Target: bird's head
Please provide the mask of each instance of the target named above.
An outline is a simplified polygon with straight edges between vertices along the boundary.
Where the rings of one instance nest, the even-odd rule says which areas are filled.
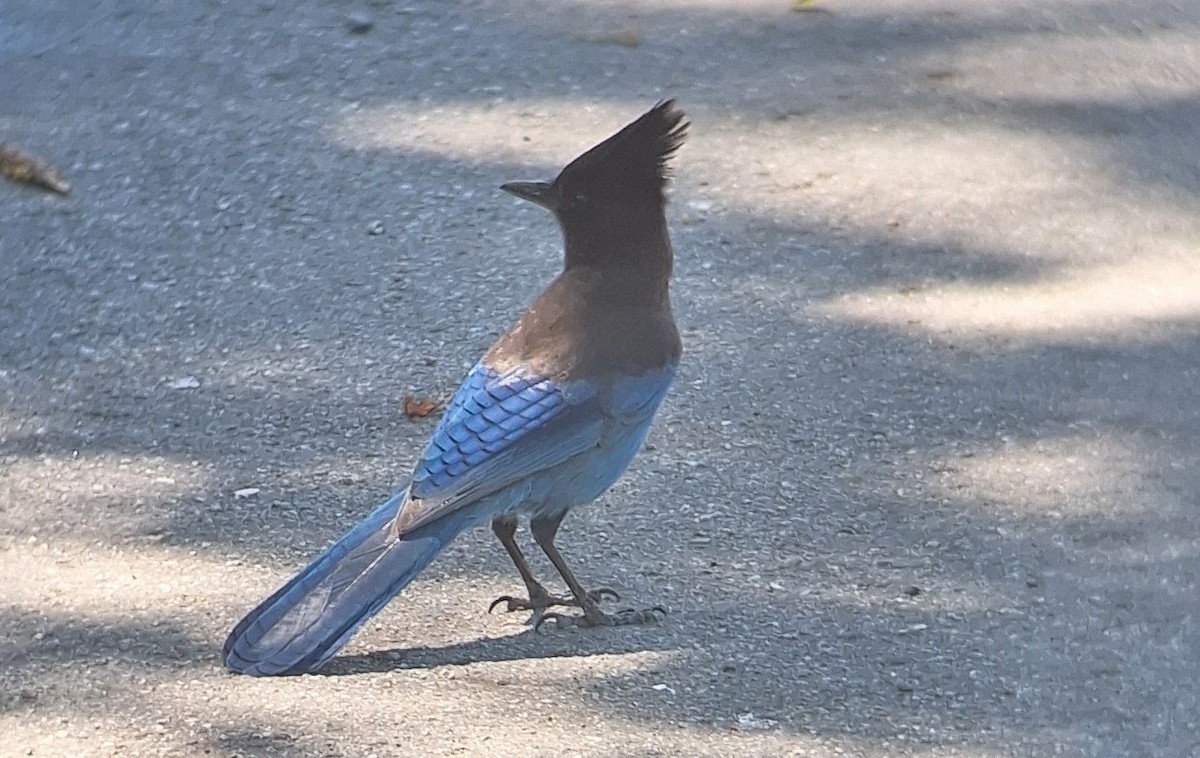
[[[651,218],[661,217],[664,203],[663,189],[670,176],[669,161],[684,141],[689,124],[672,100],[664,100],[618,132],[581,155],[565,167],[552,182],[525,181],[505,183],[501,188],[510,193],[546,208],[555,214],[570,237],[573,226],[583,231],[597,225],[608,225],[651,214]]]

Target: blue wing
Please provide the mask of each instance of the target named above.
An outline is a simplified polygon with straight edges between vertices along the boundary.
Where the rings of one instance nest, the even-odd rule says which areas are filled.
[[[584,383],[563,383],[539,376],[521,367],[499,373],[480,362],[469,373],[439,423],[414,474],[410,495],[421,499],[434,498],[490,459],[494,458],[534,431],[552,421],[573,406],[577,406],[596,395],[595,387]]]
[[[502,373],[480,362],[469,373],[441,419],[414,472],[399,520],[403,532],[411,531],[532,474],[551,467],[597,444],[603,423],[601,415],[584,410],[597,395],[597,388],[589,382],[561,382],[542,376],[521,365]]]
[[[469,373],[441,419],[415,470],[400,520],[406,533],[524,478],[557,465],[601,444],[606,426],[614,421],[649,421],[674,377],[674,366],[639,377],[606,382],[557,380],[542,376],[522,365],[501,373],[481,362]]]

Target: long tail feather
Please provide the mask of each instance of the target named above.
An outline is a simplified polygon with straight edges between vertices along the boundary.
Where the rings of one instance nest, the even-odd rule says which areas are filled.
[[[228,636],[223,649],[224,664],[233,671],[256,676],[306,673],[320,667],[338,652],[359,628],[411,582],[467,524],[465,518],[447,518],[395,540],[390,527],[404,498],[404,491],[383,504],[240,621]]]

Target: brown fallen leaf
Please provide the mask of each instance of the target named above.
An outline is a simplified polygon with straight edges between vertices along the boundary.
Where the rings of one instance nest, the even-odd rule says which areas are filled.
[[[0,143],[0,174],[15,181],[39,186],[60,194],[67,194],[70,190],[70,185],[56,168],[49,164],[4,143]]]
[[[427,398],[416,398],[411,394],[406,394],[403,399],[403,408],[406,415],[411,418],[424,418],[429,416],[437,410],[439,405],[437,401]]]
[[[798,13],[831,13],[828,9],[817,5],[817,0],[795,0],[791,11]]]

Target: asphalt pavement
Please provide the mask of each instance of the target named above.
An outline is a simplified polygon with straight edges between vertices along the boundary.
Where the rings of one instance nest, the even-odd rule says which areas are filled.
[[[0,141],[55,164],[72,188],[66,196],[0,181],[0,755],[341,756],[1200,756],[1200,5],[1196,2],[1036,1],[472,0],[57,2],[0,2]],[[546,213],[497,190],[507,180],[541,179],[663,97],[676,97],[694,124],[679,158],[668,211],[678,256],[674,298],[686,348],[680,377],[642,456],[597,506],[570,515],[559,543],[588,584],[614,587],[631,606],[666,605],[660,626],[530,631],[522,614],[487,614],[491,599],[522,588],[502,549],[486,530],[464,536],[319,675],[257,681],[222,671],[219,646],[235,620],[405,480],[436,420],[407,415],[402,398],[446,400],[478,355],[561,265],[558,232]]]

